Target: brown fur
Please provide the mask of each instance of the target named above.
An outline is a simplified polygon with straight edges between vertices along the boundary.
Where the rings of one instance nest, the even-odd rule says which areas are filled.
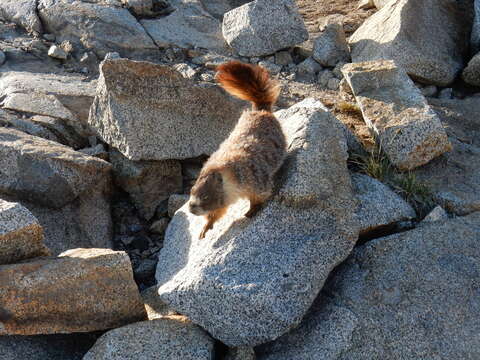
[[[200,236],[202,239],[208,230],[212,228],[214,223],[224,215],[228,207],[240,198],[246,198],[250,200],[250,209],[245,216],[253,216],[261,206],[272,194],[274,176],[284,161],[286,150],[286,140],[278,121],[271,112],[272,107],[278,95],[278,87],[275,82],[269,79],[268,72],[263,68],[237,62],[229,62],[218,67],[217,79],[226,90],[243,99],[250,100],[254,106],[254,110],[244,112],[240,118],[238,123],[229,136],[220,146],[204,165],[196,182],[191,191],[190,210],[193,214],[206,216],[207,222]]]

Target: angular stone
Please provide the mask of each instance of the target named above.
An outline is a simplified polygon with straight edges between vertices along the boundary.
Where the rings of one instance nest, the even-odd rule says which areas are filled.
[[[0,19],[4,20],[8,22],[12,22],[16,24],[21,26],[30,32],[36,32],[40,34],[42,33],[42,26],[36,12],[36,0],[2,0],[0,3]]]
[[[206,154],[211,154],[227,136],[237,122],[243,108],[243,103],[232,98],[216,85],[203,83],[198,84],[182,77],[180,73],[167,66],[144,62],[131,61],[126,59],[105,60],[101,65],[101,73],[96,97],[90,111],[89,123],[96,128],[104,141],[116,148],[131,160],[158,160],[191,158]]]
[[[159,47],[164,48],[172,46],[183,48],[202,48],[221,53],[226,52],[226,44],[222,36],[220,21],[209,14],[202,7],[200,0],[191,0],[187,1],[175,0],[171,4],[177,9],[167,16],[149,20],[145,19],[141,20],[141,24]]]
[[[444,209],[440,206],[436,206],[422,221],[422,224],[427,223],[429,223],[439,221],[443,221],[448,219],[448,216]]]
[[[303,42],[308,39],[308,33],[299,12],[294,0],[279,0],[275,1],[263,0],[256,0],[232,10],[224,14],[222,27],[223,35],[228,44],[236,50],[240,55],[249,57],[256,56],[262,56],[272,54],[279,50],[296,45]]]
[[[4,97],[2,104],[3,108],[23,112],[49,116],[66,120],[80,134],[87,136],[93,134],[87,125],[88,114],[95,95],[96,85],[96,81],[85,81],[85,78],[77,76],[67,76],[52,74],[44,74],[24,72],[9,72],[0,79],[0,96]]]
[[[349,64],[343,67],[342,71],[351,88],[360,107],[365,121],[370,128],[375,131],[382,148],[395,166],[401,170],[409,170],[427,163],[436,157],[452,149],[447,136],[438,117],[428,104],[418,88],[414,84],[402,68],[397,67],[393,61],[374,61],[370,62]]]
[[[20,359],[25,360],[81,360],[85,353],[92,347],[95,342],[96,336],[91,334],[69,334],[65,335],[47,335],[25,336],[0,336],[0,360],[16,360]]]
[[[355,195],[358,200],[358,206],[356,211],[356,215],[360,224],[360,234],[362,235],[374,230],[387,226],[392,225],[400,221],[409,220],[416,217],[415,210],[404,200],[400,196],[396,194],[387,186],[375,179],[365,175],[352,173],[352,183]]]
[[[308,76],[313,78],[322,68],[323,67],[311,57],[309,57],[306,59],[297,66],[297,73],[300,75]]]
[[[14,130],[0,127],[0,167],[2,176],[0,178],[0,193],[16,197],[18,199],[34,202],[47,207],[60,208],[70,202],[102,180],[110,176],[111,165],[105,161],[79,153],[68,147]]]
[[[140,322],[109,331],[101,337],[85,356],[82,360],[126,360],[147,359],[170,360],[178,359],[193,360],[212,360],[214,353],[214,341],[206,332],[199,327],[187,321],[181,321],[170,318],[165,318]]]
[[[0,198],[0,264],[8,264],[39,256],[45,256],[51,253],[43,243],[44,236],[43,230],[38,221],[27,209],[20,204],[5,201]]]
[[[471,29],[472,11],[471,6],[463,10],[462,4],[467,1],[431,0],[403,0],[387,2],[384,7],[365,21],[349,39],[352,51],[352,61],[361,62],[377,60],[394,60],[398,66],[403,67],[409,75],[416,80],[430,84],[445,86],[453,82],[458,73],[462,70],[464,61],[463,57],[468,44],[468,35]]]
[[[188,201],[189,197],[188,195],[180,194],[173,194],[169,197],[168,202],[168,216],[172,218],[179,209]]]
[[[287,135],[288,155],[285,165],[277,177],[282,184],[275,195],[255,217],[246,220],[243,216],[249,205],[242,201],[230,207],[227,213],[200,242],[198,236],[206,219],[189,214],[188,203],[176,212],[166,232],[164,246],[160,253],[156,276],[159,286],[159,294],[162,300],[207,330],[213,336],[229,346],[250,346],[274,339],[298,324],[318,293],[331,270],[349,254],[358,236],[358,228],[352,211],[355,207],[349,174],[346,167],[347,147],[340,122],[333,117],[319,101],[308,99],[288,109],[276,113]]]
[[[182,188],[182,171],[180,162],[174,160],[152,161],[132,161],[125,157],[119,152],[114,149],[110,151],[110,161],[113,166],[113,171],[115,182],[130,195],[141,216],[147,220],[152,218],[158,205],[163,201],[168,199],[173,193],[181,192]]]
[[[346,39],[342,23],[336,22],[329,22],[324,28],[320,35],[315,39],[313,51],[313,58],[323,66],[333,67],[340,62],[350,62],[350,51]]]
[[[106,249],[75,249],[62,253],[58,258],[49,258],[18,264],[0,266],[0,274],[1,284],[0,301],[2,312],[0,335],[26,335],[97,331],[117,327],[147,318],[145,309],[133,277],[130,261],[127,254]]]
[[[474,86],[480,87],[480,52],[479,52],[470,60],[467,66],[463,71],[462,76],[463,80],[467,83]]]
[[[480,354],[480,340],[478,336],[478,325],[480,321],[480,301],[478,283],[480,272],[480,250],[478,243],[480,232],[480,212],[465,217],[429,224],[410,231],[374,240],[355,249],[348,261],[340,266],[325,288],[325,296],[320,297],[299,328],[280,338],[272,344],[258,349],[260,360],[300,359],[353,359],[357,360],[384,359],[477,359]]]
[[[102,59],[108,52],[116,51],[123,55],[148,51],[157,50],[156,46],[140,24],[130,12],[124,8],[74,0],[39,0],[38,13],[46,31],[55,35],[58,43],[68,39],[77,47],[82,46],[86,49],[90,49]]]
[[[0,109],[0,126],[10,128],[8,127],[12,127],[27,134],[43,138],[44,139],[53,141],[60,142],[60,140],[53,132],[39,124],[35,123],[32,119],[28,119],[22,118],[16,114],[5,111],[7,110]]]
[[[48,53],[49,56],[57,59],[66,60],[68,56],[67,52],[60,47],[55,45],[53,45],[49,48]]]

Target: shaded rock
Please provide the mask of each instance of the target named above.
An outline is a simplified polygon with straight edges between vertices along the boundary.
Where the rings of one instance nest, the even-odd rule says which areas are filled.
[[[69,249],[81,247],[86,248],[98,247],[105,248],[111,248],[113,229],[110,204],[110,197],[111,191],[110,176],[106,176],[104,180],[100,181],[93,187],[83,193],[73,201],[58,209],[54,209],[22,200],[20,202],[24,206],[36,217],[44,230],[45,238],[44,242],[51,249],[53,254],[58,254]],[[10,201],[20,201],[15,197],[6,197]]]
[[[2,0],[0,3],[0,19],[8,22],[12,22],[26,29],[27,31],[32,32],[42,33],[42,25],[37,15],[36,10],[36,0]]]
[[[466,68],[463,70],[462,77],[465,82],[471,85],[480,87],[480,52],[470,60]]]
[[[258,65],[263,67],[267,69],[269,73],[274,75],[279,73],[281,71],[282,67],[283,66],[281,66],[269,61],[261,61],[257,63],[259,64]]]
[[[87,148],[81,149],[78,151],[87,155],[96,157],[106,161],[109,161],[109,154],[106,150],[103,144],[97,144],[96,146]]]
[[[448,219],[448,216],[444,209],[440,206],[436,206],[422,221],[422,223],[429,223],[439,221],[443,221]]]
[[[40,126],[54,135],[55,141],[61,144],[66,145],[76,150],[83,148],[88,145],[88,140],[85,136],[93,130],[87,130],[83,125],[73,127],[71,124],[75,124],[67,120],[41,115],[36,115],[29,119],[34,124]],[[81,136],[77,130],[79,130],[82,135]],[[27,133],[31,134],[28,130]],[[32,134],[33,135],[37,136],[36,134]]]
[[[51,253],[43,243],[44,236],[42,228],[35,217],[24,207],[21,204],[9,202],[0,199],[0,264],[7,264],[17,262],[22,260],[39,256],[45,256]]]
[[[476,53],[480,51],[480,1],[478,0],[474,0],[474,20],[472,29],[471,34],[471,41],[470,41],[472,53]]]
[[[141,216],[147,220],[152,218],[158,205],[163,201],[169,198],[170,194],[181,192],[182,188],[182,175],[180,162],[174,160],[152,161],[132,161],[125,157],[119,152],[114,149],[110,150],[110,161],[113,166],[113,171],[115,182],[125,191],[129,194],[133,201]]]
[[[84,192],[92,188],[103,179],[109,177],[111,166],[106,162],[99,159],[82,154],[62,145],[33,136],[28,135],[16,130],[0,127],[0,166],[2,176],[0,178],[0,193],[12,196],[22,200],[31,201],[47,207],[60,208],[72,201]]]
[[[59,138],[51,131],[36,123],[30,119],[22,118],[15,114],[6,111],[0,108],[0,126],[5,127],[12,127],[27,134],[43,138],[44,139],[53,141],[57,142],[61,142]]]
[[[332,78],[330,79],[329,79],[327,84],[327,88],[334,91],[338,90],[340,85],[340,80],[336,78]]]
[[[453,89],[451,88],[445,88],[441,90],[440,90],[438,94],[438,98],[444,100],[453,99]]]
[[[352,51],[352,61],[359,62],[378,60],[394,60],[398,66],[403,67],[411,77],[416,80],[435,85],[445,86],[452,83],[458,73],[463,69],[464,55],[468,45],[468,36],[472,22],[472,7],[462,9],[462,1],[454,2],[447,0],[402,0],[387,2],[384,7],[365,21],[349,39]]]
[[[214,343],[208,334],[199,327],[189,322],[184,322],[173,319],[164,318],[132,324],[112,330],[100,337],[96,343],[85,356],[82,360],[122,360],[147,359],[170,360],[209,360],[213,358]]]
[[[143,17],[151,17],[169,14],[173,10],[167,0],[122,0],[122,3],[126,4],[127,6],[135,15]]]
[[[130,261],[126,253],[103,249],[75,249],[62,253],[58,258],[49,258],[18,264],[0,266],[0,275],[3,290],[0,294],[3,315],[0,335],[26,335],[83,332],[87,332],[117,327],[146,318],[146,313],[135,283],[133,277]]]
[[[477,98],[473,97],[460,100],[461,99],[443,99],[429,98],[428,101],[430,105],[438,115],[449,137],[453,137],[462,142],[480,147],[480,119],[478,115],[480,112],[480,102]]]
[[[275,64],[283,66],[286,66],[293,63],[293,59],[292,57],[288,51],[280,51],[276,53],[275,54]]]
[[[49,56],[57,59],[66,60],[68,56],[67,52],[60,47],[55,45],[53,45],[49,48],[48,53]]]
[[[256,347],[257,359],[262,360],[288,360],[292,359],[299,360],[322,359],[335,360],[342,359],[342,353],[349,348],[353,332],[357,325],[358,320],[355,314],[347,308],[342,307],[331,304],[324,304],[317,299],[314,304],[305,317],[299,327],[284,335],[272,342]]]
[[[69,334],[67,335],[47,335],[25,336],[0,336],[0,360],[16,360],[20,359],[25,360],[81,360],[86,352],[95,342],[96,336],[89,334]]]
[[[336,78],[335,77],[332,71],[327,69],[325,69],[318,74],[318,83],[319,83],[321,87],[325,88],[328,86],[328,82],[332,79]]]
[[[322,69],[322,66],[311,57],[309,57],[306,59],[297,66],[297,73],[302,76],[305,76],[309,78],[314,79],[315,75]]]
[[[144,301],[148,319],[151,320],[177,315],[178,313],[161,300],[158,294],[158,287],[159,286],[155,285],[148,288],[141,292],[142,300]]]
[[[343,28],[343,24],[339,22],[329,21],[325,26],[319,36],[315,40],[313,50],[313,58],[323,66],[333,67],[340,62],[350,62],[350,53]]]
[[[104,141],[116,148],[131,160],[157,160],[191,158],[204,154],[211,154],[228,135],[237,122],[242,110],[243,103],[232,98],[216,85],[203,83],[198,84],[181,76],[178,72],[167,66],[149,63],[120,59],[104,61],[101,65],[101,72],[96,97],[90,111],[89,123],[96,128]]]
[[[2,104],[4,109],[11,109],[17,111],[49,116],[66,120],[76,131],[85,136],[93,134],[86,124],[89,110],[95,95],[96,81],[85,81],[84,77],[74,76],[65,76],[53,74],[45,74],[22,72],[9,72],[0,79],[0,96],[4,97]]]
[[[6,61],[6,56],[4,52],[2,51],[0,51],[0,66],[4,64]]]
[[[224,14],[222,27],[223,35],[228,44],[232,47],[242,56],[260,56],[272,54],[279,50],[301,43],[308,39],[308,34],[295,2],[292,0],[279,0],[274,2],[266,0],[257,0],[236,8]]]
[[[254,349],[250,347],[244,346],[246,347],[241,347],[229,348],[229,349],[225,357],[225,360],[255,360],[256,358]]]
[[[200,0],[176,0],[171,3],[175,8],[174,12],[167,16],[154,19],[145,19],[140,22],[154,41],[156,45],[162,48],[173,46],[184,48],[202,48],[222,53],[226,51],[226,45],[221,32],[221,25],[219,20],[209,15],[203,8]]]
[[[356,211],[356,215],[360,224],[360,234],[362,235],[384,226],[392,225],[400,221],[409,220],[416,217],[415,210],[404,200],[387,186],[377,180],[366,175],[352,173],[352,183],[355,195],[358,200],[358,206]]]
[[[103,58],[107,52],[116,51],[123,55],[135,53],[151,52],[158,49],[142,27],[128,10],[124,8],[74,0],[40,0],[38,6],[38,13],[46,31],[55,35],[58,43],[68,40],[78,47],[82,46],[86,49],[91,49],[98,57]]]
[[[432,97],[436,95],[437,93],[437,87],[434,85],[430,85],[422,88],[421,89],[422,94],[426,97]]]
[[[480,340],[478,336],[479,311],[478,280],[480,273],[480,249],[477,244],[480,233],[480,212],[469,216],[431,224],[409,231],[371,241],[355,249],[348,261],[340,266],[325,288],[326,296],[320,297],[300,327],[262,349],[261,359],[290,359],[294,357],[283,356],[282,349],[288,354],[295,354],[295,359],[309,359],[321,357],[327,359],[434,359],[445,360],[459,357],[463,359],[476,359],[480,354]]]
[[[172,218],[179,209],[188,201],[189,197],[189,195],[179,194],[173,194],[169,197],[168,202],[168,216]]]
[[[210,14],[219,19],[222,20],[223,16],[226,12],[250,2],[249,0],[200,0],[203,6]]]
[[[254,218],[248,219],[242,217],[249,205],[242,201],[230,207],[227,213],[200,242],[198,237],[206,219],[189,214],[188,203],[177,211],[166,232],[163,248],[160,253],[156,276],[159,286],[159,295],[166,303],[204,328],[213,336],[229,346],[252,346],[275,338],[299,323],[321,288],[330,271],[349,254],[357,238],[358,227],[351,211],[355,208],[350,180],[346,166],[347,148],[341,125],[318,100],[308,99],[290,108],[276,113],[287,135],[288,157],[278,179],[282,179],[276,194]]]
[[[420,168],[416,169],[414,173],[417,178],[428,186],[436,203],[448,211],[458,215],[463,215],[480,210],[480,179],[478,170],[480,165],[480,148],[475,146],[463,143],[455,139],[450,139],[454,150],[434,160],[430,163]]]
[[[402,68],[397,67],[393,61],[373,61],[371,62],[348,64],[343,67],[342,71],[351,88],[360,107],[365,121],[370,128],[374,130],[383,149],[392,163],[401,170],[409,170],[424,164],[447,151],[452,149],[439,119],[419,90],[410,79]]]

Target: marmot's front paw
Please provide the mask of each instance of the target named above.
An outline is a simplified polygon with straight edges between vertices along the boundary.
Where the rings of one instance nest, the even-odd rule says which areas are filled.
[[[213,227],[208,224],[206,224],[202,230],[199,236],[199,239],[203,239],[205,236],[208,230],[209,230]]]

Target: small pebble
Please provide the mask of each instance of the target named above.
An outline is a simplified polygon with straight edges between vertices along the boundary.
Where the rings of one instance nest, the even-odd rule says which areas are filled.
[[[48,56],[52,57],[53,58],[64,60],[66,60],[68,55],[63,49],[56,45],[52,45],[49,49],[48,52]]]

